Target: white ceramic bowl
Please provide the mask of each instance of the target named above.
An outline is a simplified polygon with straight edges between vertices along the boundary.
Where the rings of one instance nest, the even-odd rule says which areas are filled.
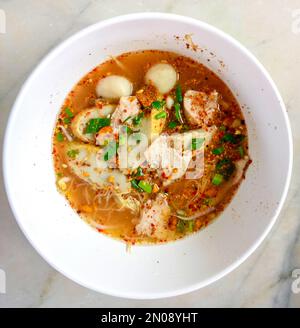
[[[274,224],[285,199],[290,179],[292,162],[292,144],[290,128],[284,104],[274,84],[261,64],[240,44],[222,32],[204,23],[190,18],[173,15],[154,13],[144,13],[118,17],[98,23],[83,30],[62,43],[46,57],[34,71],[24,85],[14,105],[7,128],[4,149],[4,174],[7,193],[12,209],[22,230],[37,251],[56,269],[71,279],[91,289],[113,295],[130,298],[159,298],[182,294],[210,284],[231,271],[244,261],[260,244]],[[204,230],[180,241],[156,246],[135,246],[127,253],[124,244],[98,233],[79,218],[56,189],[51,152],[51,138],[56,116],[65,97],[79,79],[107,57],[138,49],[156,49],[169,50],[189,56],[204,63],[218,74],[229,86],[236,95],[243,109],[249,131],[250,152],[253,162],[239,191],[221,217]],[[175,36],[183,38],[185,34],[192,34],[193,41],[205,51],[194,51],[187,49],[183,40],[177,40]],[[221,60],[225,66],[219,64]]]

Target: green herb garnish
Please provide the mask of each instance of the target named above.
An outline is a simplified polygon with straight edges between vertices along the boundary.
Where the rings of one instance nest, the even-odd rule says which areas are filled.
[[[108,118],[92,118],[94,119],[90,119],[87,125],[85,132],[85,134],[94,134],[98,132],[102,127],[109,126],[111,122],[112,121]]]
[[[135,117],[132,119],[133,124],[136,125],[140,125],[143,117],[144,117],[144,113],[142,112],[140,113]]]
[[[76,156],[79,154],[79,150],[77,149],[72,149],[68,151],[67,154],[69,157],[73,159],[77,157]]]
[[[237,149],[241,157],[244,157],[245,153],[243,146],[240,145]]]
[[[195,150],[200,149],[205,139],[206,138],[193,138],[192,141],[191,146],[192,144],[192,150]]]
[[[164,111],[163,111],[159,112],[159,113],[155,115],[155,119],[159,119],[166,118],[167,117],[167,113]]]
[[[103,159],[106,161],[110,160],[110,159],[116,155],[119,144],[117,142],[113,141],[111,141],[106,147],[106,152],[104,154]]]
[[[60,132],[59,131],[56,135],[56,139],[59,143],[60,142],[64,141],[64,137],[62,133]]]
[[[216,186],[220,185],[223,181],[223,175],[219,173],[216,173],[213,178],[212,180],[212,184],[214,184]]]
[[[137,171],[135,175],[137,177],[143,176],[144,174],[142,168],[139,166],[137,169]]]
[[[193,232],[194,230],[195,221],[193,220],[189,220],[187,223],[187,228],[189,232]]]
[[[168,127],[172,129],[176,127],[178,124],[178,123],[174,121],[170,121],[172,122],[169,122]]]
[[[142,181],[139,181],[138,186],[144,191],[148,193],[151,193],[152,191],[152,185],[148,182],[144,180],[140,180]]]
[[[142,191],[138,184],[138,180],[134,179],[135,180],[131,180],[131,186],[136,189],[140,191]]]
[[[67,117],[66,116],[63,120],[64,123],[67,124],[71,123],[71,118]]]
[[[179,103],[175,103],[174,105],[175,111],[175,116],[179,123],[182,124],[184,123],[181,113],[181,107]]]
[[[68,107],[65,108],[65,112],[67,116],[67,117],[72,118],[74,117],[74,115],[70,108]]]
[[[165,100],[159,101],[160,100],[155,100],[157,101],[152,102],[152,107],[156,109],[161,109],[166,104]]]
[[[134,132],[130,127],[126,126],[124,126],[123,129],[124,129],[124,133],[131,134]]]
[[[177,223],[177,224],[176,228],[178,232],[183,233],[185,229],[185,221],[180,219],[179,219]]]
[[[213,184],[216,185],[220,185],[223,181],[223,175],[219,173],[216,173],[213,178],[212,181]]]
[[[224,151],[224,147],[222,146],[219,147],[214,149],[213,148],[212,153],[215,155],[219,155],[223,153]]]
[[[235,170],[235,165],[232,161],[232,160],[228,158],[225,158],[221,160],[216,164],[216,172],[221,174],[226,180],[228,180]]]
[[[182,92],[181,87],[179,84],[176,86],[175,95],[176,93],[176,98],[177,102],[181,103],[183,100]]]
[[[237,144],[241,142],[245,137],[246,136],[239,134],[241,135],[234,135],[230,133],[226,133],[222,138],[222,141],[227,142],[234,143],[232,144]]]

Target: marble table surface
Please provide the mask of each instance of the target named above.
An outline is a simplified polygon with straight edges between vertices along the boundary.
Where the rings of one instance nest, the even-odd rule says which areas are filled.
[[[189,294],[173,298],[147,301],[121,299],[97,293],[80,286],[58,273],[41,258],[25,238],[18,227],[7,202],[1,174],[0,183],[0,267],[6,274],[6,294],[0,293],[0,307],[67,307],[162,307],[300,307],[300,293],[294,293],[291,287],[293,282],[292,271],[300,267],[300,127],[300,4],[299,0],[198,0],[65,0],[0,0],[0,153],[6,124],[13,102],[23,82],[34,67],[49,50],[70,35],[88,25],[107,18],[122,14],[146,11],[170,12],[194,17],[214,25],[228,33],[244,44],[261,61],[271,74],[284,99],[292,125],[295,155],[292,181],[287,200],[278,220],[268,237],[252,256],[233,272],[210,286]],[[6,19],[6,31],[3,22],[4,15]]]

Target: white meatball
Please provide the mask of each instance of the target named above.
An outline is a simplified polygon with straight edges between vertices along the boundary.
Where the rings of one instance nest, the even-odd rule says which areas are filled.
[[[123,96],[129,96],[131,95],[133,90],[133,86],[131,82],[126,78],[122,76],[112,75],[111,75],[104,78],[99,81],[96,87],[96,93],[98,97],[100,97],[110,99],[117,99]]]
[[[169,64],[164,63],[160,63],[152,66],[147,72],[145,78],[145,83],[154,85],[161,94],[165,94],[172,90],[174,87],[177,81],[177,73],[173,66]]]

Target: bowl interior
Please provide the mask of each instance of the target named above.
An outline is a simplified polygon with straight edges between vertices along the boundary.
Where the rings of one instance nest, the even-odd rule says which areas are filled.
[[[114,19],[91,26],[65,42],[53,51],[37,68],[24,86],[15,104],[7,129],[4,158],[4,175],[10,203],[21,227],[34,246],[47,261],[70,278],[90,288],[113,295],[137,298],[154,298],[179,294],[204,286],[224,275],[238,265],[255,249],[271,227],[277,215],[285,196],[291,168],[291,145],[289,128],[283,104],[273,84],[255,59],[230,38],[203,23],[190,19],[176,16],[159,14],[141,14]],[[51,152],[51,138],[56,116],[66,95],[81,77],[109,56],[140,49],[157,49],[175,51],[200,61],[212,69],[227,83],[242,105],[249,132],[250,153],[253,161],[245,179],[233,200],[219,219],[199,233],[179,241],[159,246],[135,246],[127,253],[124,244],[98,233],[79,218],[56,189]],[[201,48],[196,51],[187,48],[183,37],[188,34],[192,36],[192,41]]]

